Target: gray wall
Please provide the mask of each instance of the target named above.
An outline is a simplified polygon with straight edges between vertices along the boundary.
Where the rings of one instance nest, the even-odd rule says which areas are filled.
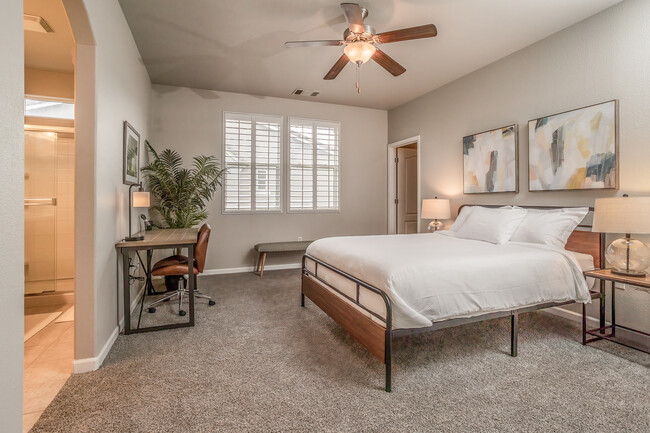
[[[0,215],[0,235],[3,246],[0,250],[0,261],[4,267],[2,288],[0,292],[0,303],[3,307],[2,324],[0,328],[0,337],[3,353],[0,357],[0,418],[3,432],[20,432],[22,427],[23,347],[24,276],[23,269],[24,235],[23,205],[24,169],[23,101],[24,91],[23,70],[24,66],[23,41],[22,2],[4,2],[0,16],[0,26],[2,33],[0,40],[0,63],[2,67],[0,78],[0,126],[1,147],[3,155],[0,159],[0,171],[3,175]]]
[[[422,141],[422,198],[430,198],[436,195],[451,198],[453,211],[462,203],[506,203],[560,205],[593,205],[595,198],[628,193],[632,195],[650,195],[650,107],[650,1],[628,0],[569,28],[389,112],[389,142],[420,134]],[[620,99],[620,191],[552,192],[528,192],[527,120],[612,99]],[[463,195],[462,154],[462,136],[514,123],[519,125],[519,194]],[[622,323],[650,331],[649,293],[627,290],[618,297],[619,319]]]
[[[118,306],[118,294],[115,281],[121,287],[121,280],[116,277],[118,253],[113,245],[128,234],[128,186],[122,184],[123,152],[123,121],[127,119],[140,134],[142,144],[147,137],[150,115],[149,110],[151,83],[119,4],[116,0],[96,2],[85,2],[96,45],[95,64],[96,141],[95,146],[95,204],[94,265],[95,291],[94,306],[95,310],[94,357],[98,356],[117,326]],[[137,215],[133,220],[137,227]]]
[[[213,154],[221,158],[223,111],[291,116],[341,122],[341,211],[337,213],[287,213],[275,214],[221,214],[221,193],[210,203],[208,220],[213,230],[205,269],[235,268],[253,266],[255,258],[252,248],[257,242],[295,240],[301,236],[304,240],[340,235],[384,234],[387,230],[387,186],[386,169],[387,147],[387,111],[303,101],[154,85],[151,104],[152,113],[151,142],[156,149],[172,148],[180,152],[186,163],[198,154]],[[293,263],[300,262],[300,254],[285,254],[267,258],[267,265]]]

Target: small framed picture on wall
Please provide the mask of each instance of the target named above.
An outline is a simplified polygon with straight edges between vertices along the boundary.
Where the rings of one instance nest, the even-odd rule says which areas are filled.
[[[138,184],[140,167],[139,160],[140,136],[133,126],[126,121],[123,122],[123,144],[124,148],[123,177],[123,183],[127,185]]]
[[[511,125],[463,137],[463,158],[464,194],[511,192],[518,192],[518,131],[517,124]]]

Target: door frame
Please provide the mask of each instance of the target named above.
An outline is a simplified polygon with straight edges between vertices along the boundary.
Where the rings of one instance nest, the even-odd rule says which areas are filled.
[[[417,233],[421,233],[421,206],[422,202],[421,195],[421,147],[420,134],[412,137],[388,144],[387,170],[388,186],[387,190],[388,204],[388,225],[387,230],[388,234],[396,234],[396,215],[397,209],[394,200],[396,196],[396,186],[395,159],[397,152],[397,148],[411,144],[416,142],[417,148],[417,215]]]

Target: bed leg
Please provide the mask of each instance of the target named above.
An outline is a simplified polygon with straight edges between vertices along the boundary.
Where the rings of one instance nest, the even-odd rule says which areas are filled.
[[[305,301],[304,288],[303,290],[304,283],[301,277],[301,307],[305,307]],[[303,276],[304,278],[304,273]]]
[[[392,332],[389,330],[387,330],[385,336],[385,371],[386,375],[385,380],[385,392],[391,392],[391,386],[392,376],[391,378],[392,370]]]
[[[587,344],[586,339],[586,304],[583,303],[582,306],[582,344],[585,345]]]
[[[305,269],[306,269],[305,262],[306,258],[303,254],[302,260],[301,283],[301,307],[305,307],[305,302],[304,287],[303,289],[304,283],[303,278],[306,274]]]
[[[518,313],[515,311],[511,317],[511,356],[516,358],[517,354],[518,332]]]

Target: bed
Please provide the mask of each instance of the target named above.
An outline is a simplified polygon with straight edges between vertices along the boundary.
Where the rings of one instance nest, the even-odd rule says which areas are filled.
[[[505,317],[511,317],[511,356],[517,356],[518,317],[521,313],[578,302],[584,305],[598,295],[590,290],[594,282],[584,280],[583,271],[600,267],[604,257],[604,234],[591,232],[590,224],[580,223],[570,234],[564,248],[523,242],[511,242],[501,245],[459,237],[453,232],[395,235],[342,237],[321,239],[310,246],[303,258],[302,269],[301,304],[304,308],[306,296],[385,364],[385,390],[391,392],[391,351],[393,338],[486,320]],[[526,207],[525,209],[550,210],[554,207]],[[503,208],[499,206],[481,206],[485,208]]]

